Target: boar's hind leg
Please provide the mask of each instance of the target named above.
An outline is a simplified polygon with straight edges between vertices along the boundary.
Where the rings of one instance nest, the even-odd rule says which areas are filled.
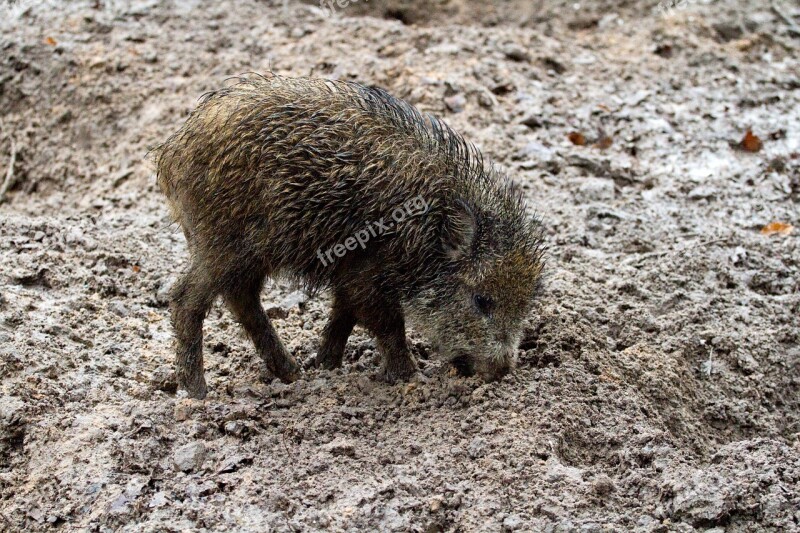
[[[194,263],[172,288],[171,307],[172,320],[177,342],[176,365],[176,375],[179,387],[185,389],[191,398],[204,399],[207,391],[203,368],[202,341],[202,327],[204,318],[213,302],[216,292],[203,270]]]
[[[406,341],[404,318],[400,305],[384,301],[373,301],[360,307],[357,314],[360,323],[373,333],[376,337],[378,348],[384,359],[382,374],[385,381],[389,383],[394,383],[407,380],[415,374],[417,368]]]
[[[264,277],[259,280],[245,282],[239,281],[236,287],[226,291],[225,296],[226,303],[236,318],[245,329],[270,372],[284,382],[290,382],[296,380],[299,376],[300,368],[292,356],[287,352],[265,312],[260,301],[260,293]]]
[[[347,341],[356,323],[356,319],[342,292],[335,292],[330,317],[322,333],[322,338],[319,350],[314,362],[315,366],[327,369],[333,369],[341,366]]]

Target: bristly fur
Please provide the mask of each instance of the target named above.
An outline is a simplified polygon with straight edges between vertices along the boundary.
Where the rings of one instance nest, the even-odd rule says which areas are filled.
[[[158,184],[169,200],[173,215],[186,234],[194,264],[182,291],[199,295],[197,308],[217,294],[234,294],[247,282],[260,286],[265,276],[284,276],[303,284],[312,293],[326,287],[350,302],[407,302],[456,273],[464,282],[477,283],[498,264],[507,270],[493,278],[520,286],[506,288],[524,300],[541,277],[542,237],[537,220],[528,214],[520,191],[492,165],[485,162],[479,151],[440,119],[422,113],[381,89],[344,81],[283,77],[271,74],[242,77],[223,89],[206,94],[185,125],[156,150]],[[395,225],[390,234],[379,236],[328,265],[319,260],[318,255],[381,219],[389,220],[394,209],[419,196],[429,205],[427,213]],[[456,231],[452,221],[467,212],[473,225],[469,247],[457,255],[447,254],[446,236]],[[514,255],[514,262],[500,260]]]

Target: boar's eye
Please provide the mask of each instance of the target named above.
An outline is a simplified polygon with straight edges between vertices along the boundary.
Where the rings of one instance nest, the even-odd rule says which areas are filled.
[[[494,300],[490,297],[476,294],[473,298],[474,304],[480,313],[486,316],[491,316],[494,305]]]

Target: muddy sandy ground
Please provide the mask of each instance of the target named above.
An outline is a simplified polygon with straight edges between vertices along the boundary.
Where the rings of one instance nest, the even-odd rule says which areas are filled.
[[[800,233],[765,235],[760,230],[772,221],[800,226],[800,6],[784,0],[781,13],[743,1],[689,2],[661,11],[656,0],[635,2],[361,2],[325,15],[316,5],[277,2],[113,1],[2,3],[0,10],[0,178],[15,153],[11,188],[0,213],[0,530],[245,531],[385,530],[390,531],[800,531]],[[291,386],[271,381],[250,344],[220,304],[206,321],[207,402],[190,401],[175,392],[166,290],[187,261],[184,238],[170,222],[145,154],[178,126],[202,94],[233,74],[270,69],[282,74],[326,76],[382,85],[424,110],[441,115],[516,178],[543,219],[550,247],[547,290],[530,319],[517,372],[494,385],[456,377],[432,358],[425,340],[409,332],[426,379],[392,387],[376,380],[376,346],[360,329],[350,340],[345,368],[334,372],[312,370]],[[284,341],[300,360],[312,358],[328,304],[326,297],[304,302],[291,286],[277,282],[262,294]],[[749,127],[764,142],[754,154],[735,148]],[[582,147],[568,140],[577,131],[587,139]]]

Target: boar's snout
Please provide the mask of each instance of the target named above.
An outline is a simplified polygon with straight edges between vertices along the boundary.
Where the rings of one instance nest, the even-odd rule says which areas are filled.
[[[510,361],[506,360],[497,362],[491,361],[483,361],[470,355],[462,354],[452,359],[451,363],[459,375],[465,377],[470,377],[476,375],[486,382],[491,382],[500,380],[510,372],[512,367]]]

